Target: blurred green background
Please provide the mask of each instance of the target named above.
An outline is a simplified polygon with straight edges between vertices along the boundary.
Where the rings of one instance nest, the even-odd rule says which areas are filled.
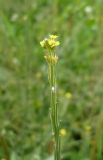
[[[47,65],[44,59],[44,51],[40,45],[40,41],[46,36],[50,34],[58,34],[61,45],[57,50],[59,61],[57,69],[58,75],[58,96],[59,112],[61,128],[60,130],[61,136],[61,160],[103,160],[103,132],[102,128],[103,122],[103,73],[103,11],[103,0],[20,0],[0,0],[0,160],[53,160],[53,144],[49,114],[49,87],[47,75]]]

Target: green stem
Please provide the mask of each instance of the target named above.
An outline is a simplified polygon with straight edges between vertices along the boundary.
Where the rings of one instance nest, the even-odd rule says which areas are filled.
[[[58,115],[57,100],[56,84],[56,65],[54,64],[49,64],[49,77],[50,85],[51,95],[51,99],[50,103],[51,111],[50,113],[52,126],[54,138],[55,148],[55,153],[54,160],[60,160],[60,143],[59,128]]]

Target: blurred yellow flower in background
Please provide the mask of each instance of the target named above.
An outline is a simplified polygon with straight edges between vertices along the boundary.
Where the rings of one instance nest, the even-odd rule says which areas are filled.
[[[60,128],[60,135],[64,137],[65,135],[66,137],[67,133],[66,129],[62,128],[61,130]]]
[[[66,98],[71,99],[72,97],[72,93],[68,92],[66,92],[65,95]]]
[[[85,132],[89,132],[87,133],[91,132],[92,127],[90,125],[86,125],[84,128]]]

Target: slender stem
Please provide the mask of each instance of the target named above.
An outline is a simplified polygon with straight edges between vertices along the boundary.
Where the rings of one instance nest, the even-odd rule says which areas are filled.
[[[54,150],[55,148],[54,160],[60,160],[60,142],[59,129],[58,114],[57,99],[56,83],[56,64],[51,64],[53,63],[49,64],[49,78],[50,86],[51,94],[50,107],[51,111],[50,109],[50,115],[51,119],[52,127],[54,138],[55,147]],[[53,52],[49,54],[54,54]]]

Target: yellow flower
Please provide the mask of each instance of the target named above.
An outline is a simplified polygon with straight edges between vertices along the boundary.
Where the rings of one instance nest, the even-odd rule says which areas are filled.
[[[51,39],[55,39],[59,36],[55,35],[50,35],[49,36]]]
[[[55,39],[48,39],[48,43],[50,48],[53,48],[61,44],[59,43],[61,42],[57,41],[53,40]]]
[[[40,44],[43,48],[45,44],[45,43],[44,39],[43,41],[40,42]]]
[[[50,49],[54,49],[55,47],[60,45],[60,42],[56,40],[57,36],[55,35],[50,35],[49,38],[47,38],[40,42],[40,44],[43,48]]]
[[[48,39],[44,39],[44,40],[40,42],[40,44],[43,48],[47,48],[48,46]]]
[[[69,92],[68,91],[65,95],[66,98],[71,99],[72,98],[72,94]]]
[[[89,132],[87,133],[91,132],[91,128],[92,129],[90,125],[86,125],[84,129],[85,129],[85,132]]]
[[[61,130],[60,128],[60,135],[62,136],[66,136],[67,134],[67,133],[66,129],[62,128]]]

